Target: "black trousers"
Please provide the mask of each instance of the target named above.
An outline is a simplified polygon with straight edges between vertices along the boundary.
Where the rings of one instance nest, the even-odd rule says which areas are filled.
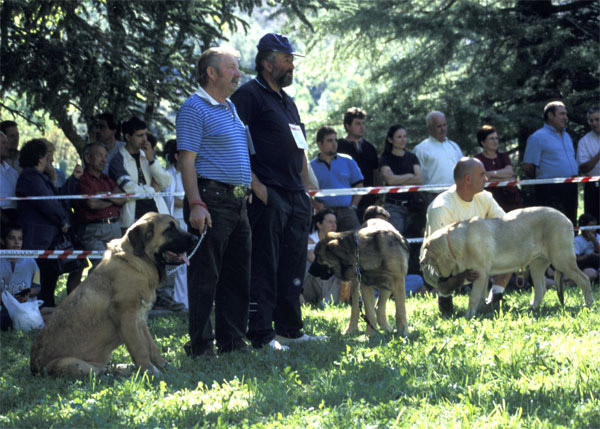
[[[41,287],[40,292],[37,298],[44,301],[42,307],[55,307],[55,291],[60,274],[58,268],[58,264],[56,260],[50,259],[39,259],[35,259],[40,270],[40,285]]]
[[[212,227],[208,229],[203,241],[191,260],[188,270],[189,330],[193,354],[199,354],[208,348],[212,349],[214,338],[220,351],[230,351],[238,343],[247,331],[249,302],[251,247],[251,232],[247,214],[246,199],[237,198],[227,189],[216,184],[198,183],[201,199],[206,203],[212,220]],[[214,335],[210,317],[214,302],[215,308],[215,331]],[[184,207],[184,218],[189,220],[189,207],[186,199]],[[199,236],[199,231],[192,228],[188,222],[188,231]]]
[[[593,182],[589,183],[584,183],[584,212],[593,216],[596,220],[600,220],[600,182]]]
[[[537,204],[541,206],[548,206],[556,209],[560,211],[570,219],[574,226],[577,226],[577,217],[578,189],[576,183],[564,183],[562,184],[544,184],[534,186],[536,194]]]
[[[252,245],[251,296],[248,337],[254,347],[259,348],[270,342],[278,334],[286,337],[295,338],[301,336],[303,326],[299,298],[305,273],[308,237],[311,214],[311,199],[304,191],[287,191],[280,188],[268,187],[268,204],[264,204],[253,194],[253,200],[248,209],[248,213],[252,230]]]

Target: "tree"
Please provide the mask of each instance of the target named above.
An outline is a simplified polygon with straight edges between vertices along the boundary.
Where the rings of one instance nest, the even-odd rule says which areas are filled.
[[[482,123],[490,122],[497,126],[503,140],[517,139],[522,149],[528,135],[542,124],[542,108],[546,101],[555,98],[564,100],[570,112],[572,133],[581,134],[587,108],[598,101],[600,66],[598,52],[600,4],[595,1],[566,1],[557,6],[550,0],[533,1],[487,0],[436,0],[394,1],[339,0],[334,7],[321,11],[321,16],[313,17],[314,33],[302,28],[297,29],[309,42],[312,52],[318,52],[320,58],[329,58],[329,62],[314,65],[342,70],[346,67],[355,67],[356,59],[360,58],[364,75],[361,84],[347,90],[345,99],[329,118],[338,123],[343,110],[352,105],[363,106],[369,115],[370,138],[376,142],[382,142],[388,126],[400,122],[408,126],[412,145],[426,136],[424,117],[428,111],[435,109],[446,112],[450,126],[449,136],[459,143],[468,154],[476,151],[475,132]]]
[[[169,0],[163,1],[73,0],[35,0],[29,1],[5,0],[0,14],[2,99],[0,106],[16,115],[26,116],[19,107],[18,98],[24,95],[29,111],[46,111],[80,152],[85,142],[80,132],[81,124],[91,128],[94,115],[102,111],[110,111],[122,118],[132,115],[142,116],[148,123],[159,122],[172,129],[172,124],[163,106],[180,103],[180,98],[192,91],[194,59],[198,52],[210,46],[222,37],[225,28],[246,29],[248,24],[237,16],[238,12],[250,12],[262,0],[205,0],[201,1]]]

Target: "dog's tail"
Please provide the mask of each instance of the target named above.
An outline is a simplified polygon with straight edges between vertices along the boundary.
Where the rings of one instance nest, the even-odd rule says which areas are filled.
[[[558,297],[561,306],[564,306],[564,275],[561,271],[555,270],[554,279]]]

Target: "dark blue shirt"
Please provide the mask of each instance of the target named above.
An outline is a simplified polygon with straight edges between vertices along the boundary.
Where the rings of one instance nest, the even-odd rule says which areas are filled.
[[[231,97],[240,118],[249,128],[254,148],[256,153],[251,156],[251,163],[252,171],[262,183],[268,186],[277,186],[287,190],[304,190],[301,174],[304,161],[304,150],[297,147],[290,128],[290,124],[300,125],[305,135],[304,124],[301,123],[298,111],[292,99],[282,90],[278,93],[272,90],[261,75],[241,86]]]

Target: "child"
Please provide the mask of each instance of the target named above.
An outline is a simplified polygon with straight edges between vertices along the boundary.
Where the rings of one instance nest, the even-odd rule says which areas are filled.
[[[40,273],[37,264],[33,258],[0,258],[0,292],[8,291],[20,302],[25,302],[29,299],[37,296],[40,291]],[[0,243],[3,249],[14,250],[21,250],[23,241],[23,232],[20,226],[12,225],[8,225],[2,228]],[[0,317],[0,325],[1,330],[7,330],[12,324],[6,307],[2,306]]]
[[[591,282],[594,282],[598,278],[599,274],[600,246],[599,247],[600,235],[596,230],[581,230],[581,233],[575,237],[575,252],[579,268],[589,277]],[[596,225],[597,223],[596,219],[592,216],[588,214],[582,214],[578,221],[579,227],[586,226]]]

